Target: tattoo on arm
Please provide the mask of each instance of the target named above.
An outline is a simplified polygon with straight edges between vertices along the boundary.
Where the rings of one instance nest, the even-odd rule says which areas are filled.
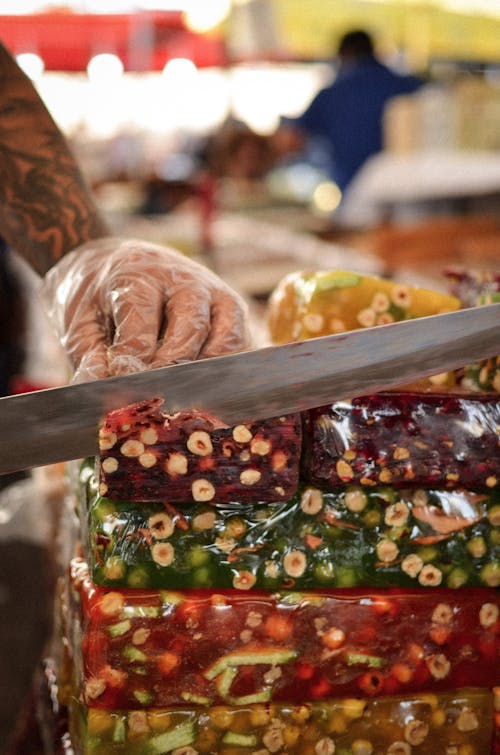
[[[109,230],[95,205],[91,194],[64,137],[48,112],[30,80],[22,73],[6,50],[0,44],[0,235],[42,275],[66,253],[80,244],[109,234]]]

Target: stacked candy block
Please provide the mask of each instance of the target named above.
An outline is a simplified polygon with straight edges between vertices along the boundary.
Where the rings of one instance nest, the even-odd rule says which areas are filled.
[[[331,405],[303,415],[304,441],[298,416],[228,428],[196,411],[169,416],[157,400],[110,413],[101,431],[99,465],[85,464],[81,473],[85,557],[73,560],[66,635],[73,654],[75,695],[70,714],[74,743],[80,753],[197,753],[334,755],[481,755],[493,752],[494,688],[500,681],[498,642],[500,519],[498,453],[500,402],[493,396],[428,392],[392,392]],[[452,297],[342,273],[295,277],[296,298],[287,280],[286,309],[278,310],[279,290],[273,303],[274,331],[300,337],[429,314],[457,308],[460,302]],[[454,375],[444,377],[447,385],[459,379]]]

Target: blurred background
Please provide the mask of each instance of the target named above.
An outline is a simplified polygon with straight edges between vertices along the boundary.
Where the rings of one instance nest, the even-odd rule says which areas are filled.
[[[492,270],[500,268],[500,0],[135,0],[75,0],[53,3],[36,0],[1,0],[0,38],[31,78],[60,128],[66,135],[102,209],[116,233],[173,245],[212,268],[247,298],[252,312],[254,344],[266,344],[265,307],[270,292],[284,275],[298,269],[350,269],[444,289],[443,269],[456,266]],[[55,566],[53,556],[62,472],[39,471],[0,492],[0,751],[26,754],[42,751],[22,738],[30,727],[30,706],[24,706],[32,672],[49,633]],[[299,139],[282,127],[302,114],[321,90],[340,75],[336,49],[346,31],[362,28],[372,36],[379,61],[400,74],[418,76],[421,84],[415,92],[390,98],[382,113],[380,148],[365,161],[346,186],[333,179],[323,141]],[[56,385],[67,380],[66,367],[36,299],[36,276],[14,256],[5,289],[16,303],[16,320],[23,339],[8,392]],[[12,738],[15,719],[24,710],[25,718]]]

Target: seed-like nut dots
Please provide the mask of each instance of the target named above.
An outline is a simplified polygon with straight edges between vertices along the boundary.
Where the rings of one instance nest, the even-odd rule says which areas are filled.
[[[197,455],[202,456],[210,455],[213,451],[213,445],[209,434],[204,431],[194,431],[189,437],[186,444],[189,451]]]
[[[447,604],[443,603],[439,603],[435,608],[432,614],[432,622],[443,625],[448,625],[452,623],[453,617],[453,611],[451,607]]]
[[[316,333],[320,332],[323,327],[324,323],[324,319],[321,314],[313,313],[309,313],[304,316],[302,320],[304,326],[309,332]]]
[[[416,746],[422,744],[425,740],[429,732],[429,726],[423,721],[416,719],[407,723],[404,730],[404,735],[405,739],[410,745],[414,745]]]
[[[263,743],[270,753],[274,753],[279,751],[284,745],[284,741],[281,729],[277,727],[273,726],[267,730],[262,739]]]
[[[288,458],[284,451],[278,450],[273,453],[271,461],[271,465],[274,472],[279,472],[285,469],[287,464]]]
[[[371,743],[367,740],[356,739],[352,744],[351,747],[353,755],[372,755],[373,751],[373,747]]]
[[[318,513],[323,508],[323,496],[320,490],[313,488],[308,488],[302,493],[300,504],[302,511],[307,514],[314,515]]]
[[[149,636],[151,631],[149,628],[142,627],[136,630],[135,630],[132,636],[132,644],[136,645],[140,645],[145,643]]]
[[[193,481],[192,486],[192,496],[195,501],[202,502],[212,500],[215,496],[215,487],[207,480],[202,478],[197,480]]]
[[[380,291],[375,293],[372,300],[371,307],[375,312],[380,314],[387,311],[390,306],[390,302],[388,296],[383,292]]]
[[[126,440],[122,445],[120,449],[122,455],[133,458],[134,457],[138,457],[145,451],[144,444],[139,441],[135,440]]]
[[[147,428],[141,432],[140,439],[144,444],[149,445],[155,444],[158,440],[158,435],[157,431],[153,428]]]
[[[264,438],[254,437],[250,444],[250,449],[252,453],[263,456],[267,455],[270,451],[272,446],[270,441]]]
[[[249,442],[252,438],[252,434],[248,428],[244,425],[239,425],[234,427],[232,433],[234,440],[239,443],[245,443]]]
[[[411,755],[411,747],[407,742],[397,741],[390,745],[387,751],[387,755]]]
[[[261,478],[261,471],[254,469],[248,469],[242,471],[239,478],[241,483],[245,485],[250,486],[256,484]]]
[[[198,531],[202,531],[214,528],[216,517],[215,512],[208,511],[197,515],[193,518],[192,522],[193,530]]]
[[[431,564],[426,564],[419,573],[418,578],[419,583],[425,586],[437,586],[441,583],[442,579],[442,572]]]
[[[377,556],[379,560],[387,563],[392,561],[398,556],[399,550],[397,544],[387,538],[380,541],[377,546],[376,550]]]
[[[109,450],[114,446],[117,441],[117,437],[115,433],[111,432],[107,433],[104,429],[99,432],[99,446],[100,450]]]
[[[426,659],[426,663],[430,672],[434,678],[439,679],[443,679],[448,675],[451,666],[449,660],[442,654],[437,654],[439,655],[434,655]]]
[[[104,459],[102,463],[102,469],[105,473],[110,474],[116,471],[119,467],[118,460],[112,457],[107,457],[109,458]]]
[[[285,556],[283,560],[284,571],[291,577],[298,578],[304,574],[307,564],[307,560],[305,555],[302,551],[296,550],[290,550]]]
[[[402,526],[408,521],[409,511],[407,504],[403,501],[398,501],[388,507],[385,513],[385,523],[389,526],[393,526],[397,527]]]
[[[459,731],[464,732],[469,732],[474,730],[478,728],[479,724],[478,718],[474,712],[470,710],[463,710],[458,717],[456,724]]]
[[[91,700],[96,699],[103,694],[106,688],[106,683],[103,679],[95,678],[90,678],[85,684],[85,698]]]
[[[423,567],[423,560],[416,554],[410,554],[405,557],[401,565],[402,570],[409,576],[413,578],[417,577],[417,576]]]
[[[342,460],[337,461],[336,466],[336,471],[338,476],[344,481],[349,481],[354,477],[354,473],[352,467],[346,461]]]
[[[116,592],[109,592],[104,595],[100,603],[100,612],[106,616],[111,616],[115,615],[121,611],[123,607],[124,603],[124,597],[120,593]]]
[[[158,565],[163,567],[168,566],[172,563],[174,559],[175,553],[173,546],[169,543],[157,543],[152,546],[151,550],[151,554],[153,559]]]
[[[170,537],[174,530],[174,524],[172,519],[166,514],[160,513],[149,517],[148,526],[154,539],[164,539]]]
[[[182,475],[187,473],[188,465],[187,458],[183,453],[175,452],[170,454],[168,458],[165,463],[165,469],[169,475],[173,476],[178,475]]]
[[[156,463],[157,459],[154,453],[147,451],[139,456],[139,463],[145,468],[152,468]]]
[[[347,508],[351,511],[356,513],[362,511],[366,507],[368,500],[367,496],[360,488],[354,488],[346,491],[345,496],[345,503]]]
[[[335,752],[335,745],[333,741],[330,737],[325,737],[320,739],[315,746],[315,751],[316,755],[333,755]]]
[[[482,627],[487,628],[493,626],[497,621],[499,617],[499,609],[497,605],[492,603],[484,603],[481,607],[479,615],[480,623]]]

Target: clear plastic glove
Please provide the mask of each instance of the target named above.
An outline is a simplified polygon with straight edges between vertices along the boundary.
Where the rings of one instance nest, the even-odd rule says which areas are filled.
[[[244,301],[215,274],[173,249],[138,240],[106,238],[90,242],[69,253],[48,272],[42,284],[42,294],[49,305],[49,312],[57,327],[62,344],[75,370],[74,382],[95,379],[244,350],[248,346],[247,309]]]

